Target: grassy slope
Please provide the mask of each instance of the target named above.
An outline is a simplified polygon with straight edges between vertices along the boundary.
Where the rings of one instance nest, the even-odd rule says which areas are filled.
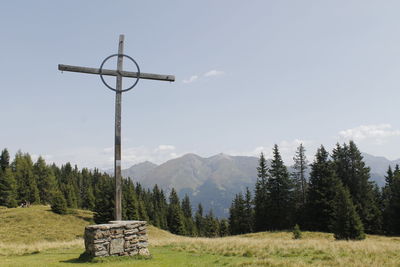
[[[78,238],[82,238],[84,226],[92,222],[92,213],[89,211],[85,211],[77,210],[73,212],[75,214],[63,215],[59,215],[52,212],[49,206],[32,206],[29,208],[0,209],[0,221],[1,225],[0,230],[0,240],[5,243],[11,242],[21,244],[29,244],[41,241],[70,241]]]
[[[192,238],[176,236],[162,230],[149,226],[149,240],[151,245],[150,250],[154,257],[150,260],[134,260],[123,258],[101,260],[97,265],[108,266],[252,266],[388,266],[400,266],[400,238],[393,237],[369,236],[366,240],[357,242],[335,241],[331,234],[304,232],[302,240],[293,240],[291,233],[280,232],[272,233],[260,233],[231,237],[211,239],[205,238]],[[88,224],[91,217],[90,212],[79,211],[74,215],[61,216],[51,213],[48,207],[39,206],[28,209],[0,209],[0,241],[0,266],[70,266],[77,262],[77,258],[83,250],[83,241],[75,238],[82,236],[84,225]],[[33,229],[21,237],[21,233],[28,224]],[[61,225],[67,230],[61,231]],[[78,265],[90,265],[90,263],[82,264]]]

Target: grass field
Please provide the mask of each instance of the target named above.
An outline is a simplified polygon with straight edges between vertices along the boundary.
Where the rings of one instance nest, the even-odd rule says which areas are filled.
[[[292,240],[292,233],[282,232],[268,232],[221,238],[192,238],[176,236],[154,227],[149,227],[150,250],[153,256],[151,259],[133,259],[125,257],[111,257],[97,260],[96,264],[78,261],[78,256],[84,251],[82,236],[84,226],[90,223],[92,214],[86,211],[77,211],[73,214],[62,216],[52,213],[47,206],[34,206],[28,209],[0,209],[0,266],[82,266],[86,265],[105,266],[381,266],[400,266],[400,237],[368,236],[366,240],[353,242],[343,241],[335,241],[331,234],[321,233],[303,232],[303,240]]]

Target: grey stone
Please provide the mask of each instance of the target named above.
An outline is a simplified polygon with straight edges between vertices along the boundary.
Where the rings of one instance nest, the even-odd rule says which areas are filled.
[[[130,235],[132,236],[127,236],[123,237],[126,239],[124,240],[129,240],[138,239],[138,236],[134,235]]]
[[[114,229],[110,230],[110,233],[113,235],[123,234],[123,229],[119,228],[118,229]]]
[[[131,244],[135,244],[139,242],[139,240],[137,239],[134,239],[130,240],[130,242]]]
[[[139,230],[136,228],[129,230],[125,230],[124,233],[125,235],[134,234],[138,232]]]
[[[134,229],[138,227],[140,225],[136,224],[127,224],[129,225],[125,225],[125,229]]]
[[[94,254],[94,256],[98,257],[107,256],[108,256],[108,252],[105,250],[101,250],[103,251],[96,251]]]
[[[139,241],[147,241],[148,239],[147,235],[143,235],[139,237]]]
[[[117,256],[128,255],[135,255],[139,254],[144,255],[150,255],[150,254],[147,248],[148,246],[146,228],[146,222],[142,221],[116,221],[111,224],[90,225],[86,227],[84,232],[85,242],[85,250],[91,255],[97,257],[103,257],[113,255]]]
[[[99,251],[106,250],[104,246],[101,244],[97,245],[94,246],[95,251]]]
[[[119,238],[117,239],[112,239],[110,243],[110,255],[117,254],[123,252],[124,252],[124,240],[123,238]]]
[[[138,242],[138,247],[140,247],[144,248],[148,246],[148,243],[146,242]]]
[[[144,256],[149,256],[150,254],[149,250],[146,248],[141,248],[140,250],[139,248],[138,254]]]
[[[95,244],[108,242],[108,239],[94,239],[93,243]]]

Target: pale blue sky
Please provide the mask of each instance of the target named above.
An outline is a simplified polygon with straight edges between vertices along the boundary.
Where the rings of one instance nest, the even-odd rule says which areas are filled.
[[[288,164],[295,148],[300,141],[304,141],[310,157],[321,142],[330,148],[336,143],[353,138],[364,152],[387,157],[391,159],[400,158],[400,29],[400,1],[181,1],[8,1],[0,5],[0,112],[1,116],[0,149],[6,147],[13,153],[20,149],[35,155],[45,155],[49,162],[63,163],[70,161],[84,167],[111,168],[113,155],[114,93],[104,87],[98,76],[57,71],[58,63],[94,67],[98,67],[105,57],[116,52],[119,33],[125,33],[125,53],[136,59],[143,72],[174,74],[178,80],[174,83],[141,80],[135,89],[123,95],[123,113],[122,124],[124,167],[147,159],[159,163],[188,152],[209,156],[221,152],[238,155],[257,155],[264,149],[269,156],[272,144],[278,143]]]

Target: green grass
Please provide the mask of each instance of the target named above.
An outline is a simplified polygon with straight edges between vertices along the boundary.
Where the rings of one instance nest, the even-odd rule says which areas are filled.
[[[238,261],[237,257],[223,257],[215,255],[205,254],[199,254],[187,252],[178,252],[166,247],[159,247],[150,249],[154,256],[150,259],[134,259],[127,257],[111,257],[98,260],[93,263],[83,263],[77,260],[83,248],[53,249],[35,254],[15,256],[0,257],[0,266],[27,266],[31,267],[54,266],[120,266],[169,266],[173,267],[180,266],[226,266]]]
[[[303,232],[302,239],[294,240],[291,232],[267,232],[220,238],[193,238],[178,236],[151,226],[148,230],[152,259],[140,259],[125,257],[96,258],[94,262],[83,262],[79,260],[79,256],[84,250],[82,236],[85,225],[90,224],[92,213],[85,211],[76,211],[72,214],[63,216],[52,213],[48,207],[38,206],[27,209],[0,209],[0,266],[141,266],[270,266],[370,266],[400,266],[400,237],[368,236],[364,241],[335,241],[332,234],[325,233]]]
[[[82,238],[83,234],[83,230],[86,225],[94,223],[92,219],[93,215],[91,211],[74,210],[73,214],[63,215],[59,215],[52,212],[49,206],[38,206],[34,205],[28,208],[24,208],[0,209],[0,221],[1,225],[0,230],[0,241],[4,243],[25,244],[30,244],[45,241],[70,241],[78,238]]]

